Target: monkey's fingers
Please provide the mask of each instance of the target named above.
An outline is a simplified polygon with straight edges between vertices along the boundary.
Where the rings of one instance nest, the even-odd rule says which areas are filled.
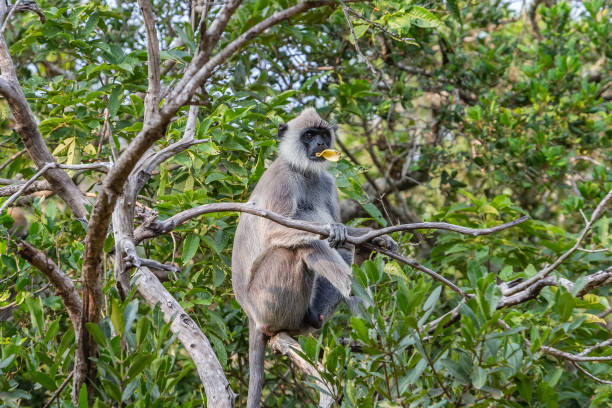
[[[391,238],[387,235],[383,235],[372,239],[372,243],[376,245],[391,251],[396,251],[398,247],[397,243]]]
[[[336,237],[336,231],[332,224],[331,226],[330,224],[330,232],[327,240],[328,240],[330,247],[335,248],[337,244]]]

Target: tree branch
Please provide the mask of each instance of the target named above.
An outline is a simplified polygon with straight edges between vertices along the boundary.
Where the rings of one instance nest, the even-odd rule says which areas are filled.
[[[164,287],[149,269],[142,266],[135,274],[135,284],[140,295],[154,308],[158,304],[166,322],[171,322],[170,331],[178,334],[178,338],[192,359],[204,386],[208,408],[229,408],[234,406],[235,395],[231,390],[229,383],[219,362],[207,338],[175,299]]]
[[[65,165],[54,162],[46,163],[34,176],[24,183],[19,185],[19,189],[6,200],[0,208],[0,216],[5,211],[8,206],[12,203],[30,187],[35,181],[39,177],[47,172],[51,169],[59,169],[57,168],[74,170],[91,169],[100,169],[108,170],[111,164],[105,163],[79,164],[77,165]]]
[[[6,98],[16,123],[15,130],[20,136],[29,154],[39,169],[47,163],[56,162],[47,147],[38,128],[36,119],[19,84],[10,54],[4,38],[0,33],[0,94]],[[44,176],[53,187],[54,191],[67,203],[77,218],[86,219],[87,213],[85,206],[85,200],[82,194],[74,183],[66,173],[57,167],[46,172]],[[0,1],[0,20],[6,16],[6,2]]]
[[[148,90],[145,98],[144,115],[144,122],[148,121],[152,114],[158,107],[161,90],[160,66],[161,62],[157,32],[155,25],[155,18],[152,10],[152,6],[149,0],[137,0],[142,13],[146,31],[147,41],[147,51],[148,61],[147,65],[148,71]]]
[[[276,352],[285,355],[304,373],[309,376],[314,377],[315,383],[320,391],[319,407],[323,407],[327,408],[332,406],[335,402],[332,396],[336,391],[332,389],[329,389],[328,385],[324,383],[318,371],[323,371],[323,368],[319,363],[317,368],[314,367],[300,355],[303,351],[298,342],[285,332],[280,332],[268,340],[270,347]]]
[[[18,245],[18,251],[19,255],[44,274],[55,288],[65,306],[73,325],[76,332],[79,327],[80,316],[82,308],[82,303],[80,298],[71,279],[46,255],[30,244],[25,241],[20,241]]]
[[[608,208],[609,205],[612,200],[612,190],[610,190],[597,206],[593,212],[590,220],[586,225],[573,247],[560,256],[554,263],[540,270],[537,274],[523,282],[508,290],[506,294],[511,295],[527,289],[529,286],[533,285],[538,281],[546,277],[577,250],[580,246],[586,235],[591,229],[593,225]]]
[[[36,192],[48,190],[52,190],[52,186],[48,181],[44,180],[34,182],[21,193],[23,195],[28,195]],[[8,185],[9,186],[0,187],[0,197],[10,196],[21,189],[25,182],[20,183]]]

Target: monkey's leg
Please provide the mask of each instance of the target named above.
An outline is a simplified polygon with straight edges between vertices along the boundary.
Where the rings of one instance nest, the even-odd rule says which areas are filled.
[[[309,307],[304,317],[304,324],[312,327],[316,329],[320,328],[325,320],[333,314],[343,297],[339,291],[323,276],[316,276]]]
[[[265,348],[267,339],[263,332],[257,329],[255,323],[252,319],[249,319],[249,386],[248,393],[247,408],[257,408],[260,406],[261,394],[263,386],[264,374],[264,366]]]
[[[314,274],[307,269],[299,254],[294,250],[283,248],[272,248],[265,253],[253,267],[247,293],[251,312],[250,316],[256,324],[257,329],[266,334],[271,335],[279,331],[285,331],[292,332],[301,330],[303,317],[311,298]]]

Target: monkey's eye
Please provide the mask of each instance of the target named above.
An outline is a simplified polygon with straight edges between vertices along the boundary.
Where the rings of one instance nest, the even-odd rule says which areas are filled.
[[[313,133],[310,131],[306,131],[308,132],[305,132],[304,136],[308,139],[312,139],[313,137]]]

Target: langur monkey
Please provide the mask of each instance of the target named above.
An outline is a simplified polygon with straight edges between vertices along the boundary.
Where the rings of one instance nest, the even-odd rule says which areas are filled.
[[[25,212],[21,208],[17,207],[11,207],[7,209],[7,214],[13,218],[14,222],[13,226],[9,230],[9,234],[19,239],[24,239],[27,237],[29,224],[27,220]]]
[[[259,407],[263,383],[265,347],[268,338],[281,331],[298,334],[319,328],[334,312],[341,300],[347,300],[350,292],[354,247],[345,242],[348,234],[355,236],[369,232],[370,228],[350,228],[340,223],[338,196],[335,181],[327,170],[328,162],[316,154],[333,147],[336,128],[325,121],[310,107],[293,120],[279,126],[280,155],[264,173],[249,199],[250,204],[296,219],[328,224],[330,232],[328,240],[321,240],[319,235],[286,227],[264,218],[242,213],[235,235],[232,259],[232,280],[235,296],[249,318],[249,369],[250,373],[247,408]],[[374,244],[393,250],[397,247],[395,242],[386,235],[373,239]]]

